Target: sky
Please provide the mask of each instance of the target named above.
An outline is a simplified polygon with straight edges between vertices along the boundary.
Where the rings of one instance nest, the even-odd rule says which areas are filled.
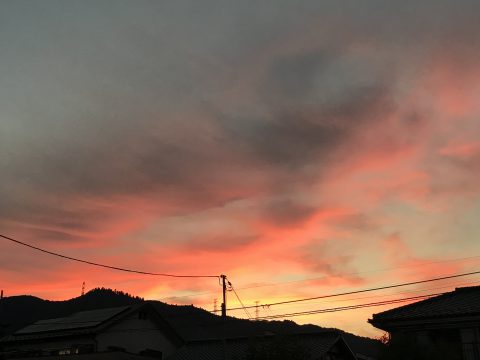
[[[480,266],[480,2],[473,0],[384,1],[380,0],[210,1],[2,0],[0,8],[0,233],[42,248],[91,261],[145,271],[179,274],[227,275],[245,305],[317,296],[478,270]],[[109,287],[147,298],[213,309],[214,300],[221,301],[221,289],[216,279],[174,279],[115,272],[57,258],[0,240],[0,286],[7,296],[30,294],[55,301],[80,295],[81,288]],[[480,275],[360,295],[258,309],[260,316],[326,308],[453,290],[455,286],[480,285]],[[381,336],[366,320],[389,306],[293,318],[297,322],[336,327],[366,336]],[[235,296],[229,291],[227,308],[239,306]],[[230,314],[245,318],[241,310]]]

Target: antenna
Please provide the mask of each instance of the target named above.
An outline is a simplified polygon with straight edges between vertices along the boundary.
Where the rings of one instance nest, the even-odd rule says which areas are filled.
[[[82,297],[85,293],[85,281],[83,281],[82,285],[82,289],[81,293]]]

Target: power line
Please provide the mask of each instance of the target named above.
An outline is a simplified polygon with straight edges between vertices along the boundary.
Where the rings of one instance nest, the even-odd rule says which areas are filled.
[[[368,270],[366,271],[353,272],[342,274],[343,276],[350,275],[348,276],[382,272],[407,268],[427,266],[427,265],[443,263],[462,261],[467,260],[480,259],[480,255],[475,256],[449,259],[435,261],[425,262],[420,264],[410,265],[379,269]],[[320,277],[315,277],[297,280],[282,281],[271,283],[251,285],[238,288],[239,290],[243,290],[257,288],[277,286],[285,285],[294,283],[298,283],[312,281],[326,279],[330,276],[318,276]]]
[[[220,276],[214,275],[180,275],[164,273],[156,273],[124,268],[120,267],[107,265],[85,260],[72,257],[61,254],[43,249],[12,238],[4,235],[0,234],[0,237],[15,243],[38,251],[55,256],[65,259],[74,261],[95,266],[114,270],[145,275],[158,276],[178,278],[217,278]]]
[[[416,290],[405,291],[400,293],[396,293],[381,295],[377,295],[361,297],[342,299],[334,301],[336,302],[342,302],[356,300],[361,300],[395,296],[404,295],[414,293],[430,291],[444,289],[448,288],[455,287],[467,286],[475,284],[475,285],[479,284],[479,281],[475,281],[473,282],[469,282],[457,284],[451,284],[447,286],[436,287],[432,288]],[[261,305],[256,303],[256,309],[261,307],[264,310],[270,312],[271,315],[266,315],[258,317],[258,319],[264,319],[274,317],[281,317],[281,315],[275,315],[272,311],[269,305]],[[413,298],[418,298],[434,296],[431,294],[425,294],[419,295]],[[305,312],[314,311],[316,310],[305,310]]]
[[[282,318],[309,315],[324,313],[337,312],[341,311],[352,310],[369,307],[388,305],[416,300],[428,299],[429,298],[445,294],[446,293],[438,293],[434,294],[431,294],[419,296],[397,299],[385,301],[353,305],[340,307],[321,309],[300,312],[281,314],[271,316],[267,316],[261,317],[258,319],[267,320]]]
[[[388,289],[406,286],[437,281],[455,278],[472,275],[480,274],[480,271],[471,272],[429,279],[404,283],[397,284],[378,287],[346,292],[319,296],[313,297],[290,300],[278,302],[263,304],[267,306],[288,304],[314,300],[341,296],[355,294]],[[241,307],[226,309],[230,311],[242,309]],[[256,306],[254,305],[252,306],[246,306],[245,309],[253,308]]]
[[[253,319],[252,318],[252,317],[247,309],[244,305],[236,291],[230,281],[228,281],[228,285],[229,285],[231,289],[234,293],[237,299],[243,308],[249,320]]]
[[[346,302],[358,300],[373,299],[383,298],[387,297],[396,296],[401,296],[401,295],[405,296],[409,294],[419,293],[438,290],[443,289],[448,289],[454,287],[461,287],[465,286],[478,285],[480,282],[479,280],[471,282],[466,282],[454,284],[450,284],[445,286],[440,286],[428,288],[412,290],[406,290],[401,292],[397,292],[388,294],[384,294],[365,296],[350,298],[330,300],[325,300],[318,302],[312,303],[308,303],[316,305],[331,302]],[[285,304],[288,305],[296,305],[294,304]]]
[[[435,290],[446,289],[454,287],[461,287],[465,286],[478,285],[480,282],[478,281],[472,281],[474,282],[469,282],[457,284],[451,284],[444,286],[430,288],[426,289],[408,290],[403,291],[399,293],[386,294],[382,295],[377,295],[367,296],[352,298],[332,300],[326,300],[326,302],[344,302],[356,300],[360,300],[378,298],[383,298],[394,295],[404,295],[408,294],[426,292]]]
[[[357,275],[370,273],[383,272],[405,268],[420,267],[432,264],[452,262],[467,260],[480,259],[480,256],[469,256],[471,257],[466,257],[449,259],[441,260],[406,266],[402,266],[389,268],[379,269],[375,269],[367,271],[354,272],[343,274],[341,275]],[[247,286],[236,288],[239,290],[245,290],[257,288],[279,286],[297,283],[319,280],[328,278],[328,276],[319,276],[321,277],[306,278],[306,279],[277,282],[271,283],[259,284]],[[210,291],[206,292],[185,295],[175,296],[160,299],[158,300],[164,301],[201,296],[206,295],[215,294],[217,291]]]
[[[269,312],[272,316],[276,316],[275,315],[269,306],[266,307],[268,313]]]

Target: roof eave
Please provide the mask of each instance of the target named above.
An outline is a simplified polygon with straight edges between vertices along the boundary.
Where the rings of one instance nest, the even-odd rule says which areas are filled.
[[[475,314],[474,316],[470,315],[442,316],[437,316],[397,319],[377,319],[373,318],[367,320],[371,325],[382,330],[390,332],[395,330],[416,328],[429,329],[435,329],[449,327],[454,328],[468,324],[478,324],[480,321],[480,314]]]

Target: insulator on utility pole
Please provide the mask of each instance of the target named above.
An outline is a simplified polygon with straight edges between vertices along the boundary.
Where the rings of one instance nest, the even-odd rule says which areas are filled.
[[[226,275],[221,274],[220,277],[222,281],[222,288],[223,302],[221,305],[221,316],[224,318],[226,318],[226,293],[227,289],[226,280]]]

